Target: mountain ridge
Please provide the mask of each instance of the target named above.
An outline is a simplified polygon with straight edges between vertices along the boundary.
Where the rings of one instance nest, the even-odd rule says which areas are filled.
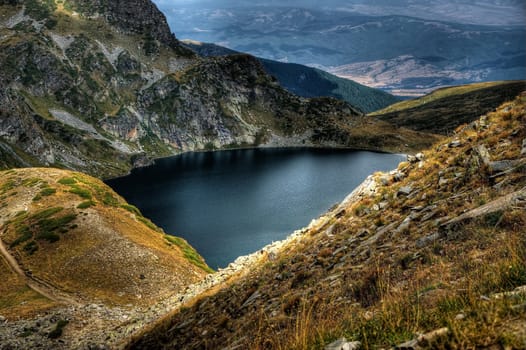
[[[168,13],[170,25],[181,37],[206,42],[212,42],[261,57],[318,67],[333,74],[398,95],[419,96],[444,85],[455,85],[485,81],[522,79],[526,77],[523,43],[526,39],[525,26],[494,26],[470,25],[431,19],[386,14],[381,10],[390,5],[385,2],[376,7],[379,13],[375,15],[360,14],[360,6],[329,8],[319,4],[308,9],[277,5],[264,7],[252,6],[227,7],[217,3],[195,6],[183,4],[174,7],[165,4],[163,8],[174,10]],[[422,5],[412,4],[411,9]],[[265,38],[260,41],[253,38]]]
[[[308,98],[313,97],[328,96],[344,100],[361,110],[362,112],[369,113],[392,104],[399,100],[395,97],[378,89],[372,89],[347,79],[343,79],[321,70],[297,64],[280,62],[261,58],[257,58],[263,65],[268,74],[277,78],[281,85],[291,92],[297,95]],[[182,40],[183,44],[196,52],[200,55],[205,57],[238,54],[239,52],[213,44],[197,42],[189,40]]]

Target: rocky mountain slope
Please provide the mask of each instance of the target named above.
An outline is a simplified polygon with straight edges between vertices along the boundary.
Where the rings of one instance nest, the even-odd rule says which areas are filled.
[[[268,74],[275,77],[282,86],[292,93],[304,97],[315,97],[326,96],[341,99],[356,107],[363,112],[367,113],[375,111],[400,101],[396,97],[380,90],[371,88],[357,83],[351,80],[341,78],[318,69],[305,66],[299,64],[287,63],[260,58],[258,58],[265,70]],[[204,43],[188,40],[184,40],[183,44],[196,52],[200,55],[206,57],[221,56],[238,54],[238,52],[214,44]]]
[[[395,125],[421,131],[425,131],[440,134],[447,134],[453,132],[458,125],[471,122],[480,116],[493,110],[504,102],[512,100],[515,96],[526,89],[526,81],[506,81],[502,82],[481,83],[438,89],[429,94],[417,99],[399,102],[388,107],[370,114],[370,115]]]
[[[126,321],[129,327],[132,316],[185,289],[188,285],[201,280],[211,271],[201,257],[182,239],[167,235],[140,214],[138,209],[128,204],[101,181],[80,173],[48,168],[27,168],[0,172],[0,274],[3,282],[0,287],[0,348],[75,348],[82,342],[96,342],[106,328],[112,329]],[[53,327],[64,328],[65,335],[58,344],[56,339],[62,334],[52,334]]]
[[[267,74],[254,57],[243,55],[202,59],[181,45],[170,32],[163,15],[148,1],[118,2],[92,1],[72,1],[62,2],[27,0],[0,4],[0,150],[5,156],[4,166],[50,165],[69,168],[107,177],[125,173],[132,167],[148,164],[152,158],[194,150],[255,146],[331,146],[393,151],[407,151],[427,146],[434,137],[400,129],[395,133],[381,134],[386,124],[363,116],[351,105],[332,99],[303,99],[289,93]],[[366,129],[359,129],[365,123],[369,124]]]
[[[477,120],[458,128],[452,137],[439,142],[432,148],[409,159],[392,172],[374,174],[338,206],[283,242],[264,248],[258,255],[258,260],[247,266],[244,273],[230,282],[196,298],[137,336],[126,346],[130,349],[193,349],[200,348],[299,349],[322,348],[331,342],[327,349],[354,348],[389,348],[399,344],[399,349],[502,348],[520,349],[526,347],[526,269],[526,243],[524,232],[526,220],[526,92],[519,97]]]

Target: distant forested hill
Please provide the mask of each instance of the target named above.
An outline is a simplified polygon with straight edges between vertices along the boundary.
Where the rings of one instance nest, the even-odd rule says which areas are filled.
[[[390,105],[399,101],[398,98],[383,91],[365,86],[348,79],[341,78],[318,69],[298,64],[286,63],[260,58],[258,58],[263,65],[267,73],[277,78],[281,85],[288,90],[300,96],[307,97],[313,97],[328,96],[338,98],[346,101],[366,113],[378,110]],[[213,44],[185,41],[184,43],[200,55],[205,57],[227,55],[238,53],[236,51]]]

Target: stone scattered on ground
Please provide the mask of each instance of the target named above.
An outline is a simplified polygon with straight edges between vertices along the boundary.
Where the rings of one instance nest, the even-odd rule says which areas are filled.
[[[333,342],[326,346],[325,346],[324,350],[357,350],[361,349],[362,345],[361,342],[357,341],[349,341],[344,337]]]
[[[462,142],[459,140],[452,140],[454,141],[450,142],[448,146],[451,148],[454,148],[462,146]]]
[[[411,163],[415,163],[420,162],[424,160],[424,154],[422,153],[417,153],[417,154],[413,156],[414,155],[408,155],[407,157],[407,161]]]
[[[413,190],[414,189],[410,186],[403,186],[405,187],[401,187],[398,191],[399,196],[400,195],[404,195],[406,196],[410,195]]]
[[[425,348],[429,348],[430,344],[439,338],[445,336],[449,333],[449,328],[445,327],[426,333],[427,334],[422,334],[413,339],[396,346],[395,349],[398,350],[417,350]]]

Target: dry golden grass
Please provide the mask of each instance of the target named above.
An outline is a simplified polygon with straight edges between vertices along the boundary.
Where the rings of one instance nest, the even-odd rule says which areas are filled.
[[[12,320],[19,318],[23,318],[35,315],[58,305],[56,303],[42,296],[29,288],[19,276],[12,272],[7,262],[0,256],[0,281],[3,281],[0,284],[0,315]]]
[[[420,132],[415,131],[405,128],[394,127],[392,124],[369,117],[365,117],[359,118],[355,117],[352,126],[348,127],[349,133],[353,139],[358,140],[363,139],[363,144],[357,143],[356,148],[373,149],[395,153],[415,153],[429,147],[443,138],[442,136],[430,133]],[[344,126],[341,127],[345,130]]]

